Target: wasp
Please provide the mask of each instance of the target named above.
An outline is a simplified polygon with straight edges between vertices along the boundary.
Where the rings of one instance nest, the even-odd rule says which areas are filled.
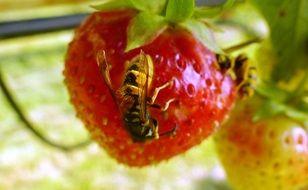
[[[247,56],[243,54],[241,54],[233,58],[227,55],[221,54],[216,54],[217,63],[216,61],[216,63],[223,74],[231,70],[234,74],[238,93],[242,99],[253,95],[256,87],[257,80],[257,76],[256,67],[253,65],[251,63]]]
[[[142,51],[131,60],[126,62],[125,73],[120,89],[114,90],[110,77],[110,71],[111,67],[107,61],[105,51],[102,51],[97,54],[97,62],[102,76],[110,92],[120,109],[125,125],[135,141],[143,141],[151,139],[158,139],[160,135],[175,134],[176,125],[172,130],[159,134],[158,130],[159,126],[158,121],[150,115],[149,110],[148,112],[149,107],[159,109],[165,112],[168,108],[170,103],[176,99],[171,99],[166,102],[164,106],[155,103],[156,98],[161,90],[162,90],[173,85],[172,80],[154,89],[152,96],[148,95],[151,87],[154,71],[154,65],[151,57]]]
[[[243,54],[240,54],[237,56],[235,58],[225,54],[216,54],[216,61],[217,59],[216,65],[221,71],[224,74],[229,71],[231,71],[234,75],[238,93],[241,98],[245,98],[253,95],[256,87],[257,81],[257,71],[256,67],[255,67],[247,56]],[[257,38],[255,38],[250,40],[243,43],[238,44],[234,46],[224,49],[224,52],[229,53],[249,45],[253,43],[259,42],[263,39]]]

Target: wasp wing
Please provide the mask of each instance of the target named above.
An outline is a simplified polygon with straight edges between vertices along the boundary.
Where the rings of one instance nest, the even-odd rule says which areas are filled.
[[[140,70],[137,82],[138,84],[138,100],[140,107],[140,121],[142,122],[146,122],[147,118],[147,96],[149,85],[149,64],[147,56],[141,50],[139,60],[140,67]]]

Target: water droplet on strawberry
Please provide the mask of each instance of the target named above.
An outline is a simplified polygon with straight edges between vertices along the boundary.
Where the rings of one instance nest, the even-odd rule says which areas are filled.
[[[198,63],[195,63],[193,66],[194,70],[199,74],[200,74],[202,70],[202,66]]]
[[[211,87],[212,85],[212,80],[210,79],[206,79],[205,82],[208,87]]]
[[[196,92],[195,87],[194,85],[190,83],[190,84],[187,85],[187,89],[186,89],[189,96],[194,96],[195,94],[195,90]]]

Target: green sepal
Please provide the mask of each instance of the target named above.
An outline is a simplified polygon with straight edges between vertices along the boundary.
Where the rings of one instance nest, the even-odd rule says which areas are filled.
[[[294,97],[292,92],[287,91],[280,88],[274,83],[269,81],[263,81],[258,84],[256,91],[260,95],[266,99],[264,102],[256,112],[253,118],[254,121],[273,116],[280,114],[283,114],[297,121],[302,123],[306,126],[308,126],[308,105],[306,101],[304,101],[303,96]],[[297,104],[291,104],[294,100]]]
[[[308,127],[308,116],[307,112],[303,112],[293,108],[288,107],[285,111],[285,114],[289,117],[296,120],[297,121],[299,121],[304,124],[305,127]]]
[[[253,121],[256,121],[271,117],[279,114],[283,114],[293,119],[302,123],[307,127],[308,125],[308,116],[307,112],[304,112],[299,110],[280,102],[278,102],[274,100],[266,100],[260,107],[253,117]]]
[[[141,12],[133,19],[128,28],[128,30],[127,43],[125,51],[126,52],[139,47],[147,44],[151,42],[160,34],[166,29],[168,24],[165,19],[164,17],[146,12]]]
[[[177,23],[185,20],[189,18],[193,15],[195,4],[195,0],[169,0],[167,5],[166,12],[166,19],[172,22],[173,22]]]
[[[235,0],[227,0],[223,5],[210,7],[197,7],[195,8],[193,16],[196,18],[211,18],[219,15],[224,11],[231,8],[235,2]]]
[[[206,47],[212,51],[216,53],[223,53],[223,50],[218,46],[213,34],[209,27],[206,26],[203,22],[195,20],[196,19],[189,19],[184,22],[180,23],[180,27],[181,26],[185,28],[189,31]]]
[[[130,0],[109,0],[111,1],[107,1],[103,3],[96,5],[91,5],[92,8],[103,11],[108,10],[124,9],[129,8],[134,8],[134,6]]]
[[[258,85],[256,90],[258,94],[269,99],[272,99],[281,102],[283,102],[287,100],[291,94],[291,93],[280,88],[274,83],[270,81],[261,81]]]
[[[308,116],[308,96],[306,96],[306,101],[305,98],[300,99],[296,105],[295,106],[296,108],[302,111],[307,113]]]
[[[165,7],[165,5],[167,0],[130,0],[134,6],[137,10],[144,11],[152,13],[158,13],[162,12]]]
[[[285,110],[286,108],[287,107],[279,102],[272,100],[266,100],[260,107],[256,112],[253,117],[253,121],[257,121],[262,119],[265,118],[280,114],[282,114]]]

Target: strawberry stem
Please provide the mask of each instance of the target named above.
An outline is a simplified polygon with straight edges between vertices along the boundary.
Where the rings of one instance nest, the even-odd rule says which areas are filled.
[[[250,45],[254,43],[258,43],[262,41],[263,40],[259,37],[255,37],[257,38],[253,38],[247,41],[243,42],[239,44],[237,44],[233,46],[223,49],[224,52],[227,53],[231,53],[238,50]]]

